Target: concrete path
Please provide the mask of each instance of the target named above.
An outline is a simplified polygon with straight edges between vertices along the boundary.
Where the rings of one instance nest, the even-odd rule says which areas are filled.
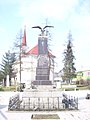
[[[0,115],[3,117],[1,118],[0,119],[1,120],[31,120],[31,115],[34,114],[58,114],[58,115],[60,118],[60,120],[90,120],[90,112],[86,112],[74,111],[66,111],[56,112],[52,111],[54,112],[7,112],[6,111],[5,116]]]
[[[15,112],[16,111],[10,112],[8,110],[8,101],[10,96],[14,94],[12,93],[7,93],[3,92],[5,93],[0,93],[0,120],[31,120],[31,115],[34,114],[58,114],[60,118],[60,120],[90,120],[90,100],[86,100],[85,97],[87,93],[88,92],[90,93],[90,91],[82,91],[84,92],[78,92],[77,95],[76,92],[75,93],[75,94],[73,93],[71,92],[72,95],[74,94],[74,96],[76,94],[76,97],[78,95],[82,98],[80,99],[79,100],[79,110],[71,111],[61,111],[55,112],[57,111],[49,112],[33,112],[35,111],[31,112],[22,111],[20,112],[21,111],[17,111]],[[70,94],[69,91],[68,94]]]

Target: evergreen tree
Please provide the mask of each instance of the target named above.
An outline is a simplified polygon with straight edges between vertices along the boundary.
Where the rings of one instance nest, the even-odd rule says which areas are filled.
[[[72,46],[73,48],[72,41],[72,35],[69,33],[68,39],[67,48],[64,52],[64,54],[63,52],[64,56],[63,63],[64,63],[63,72],[62,79],[68,83],[69,83],[73,80],[71,79],[75,77],[75,74],[76,68],[74,67],[75,63],[74,64],[75,56],[73,54]]]
[[[9,76],[10,86],[11,84],[11,78],[14,77],[15,77],[14,68],[13,70],[13,65],[15,61],[16,60],[15,55],[14,53],[10,53],[10,51],[9,51],[4,54],[6,55],[3,55],[1,67],[1,72],[3,76],[3,77],[5,81],[8,74]]]
[[[50,47],[51,47],[51,42],[52,42],[52,35],[49,29],[49,28],[46,28],[46,31],[45,32],[47,32],[45,34],[47,37],[49,39],[47,40],[48,56],[49,57],[49,71],[51,68],[54,67],[54,58],[55,58],[55,56],[52,56],[50,55],[50,52],[52,52],[52,51]],[[48,22],[46,18],[46,27],[48,25]],[[54,72],[54,71],[53,72]],[[54,73],[53,73],[54,74]]]
[[[0,71],[0,80],[2,83],[3,79],[3,75],[1,69]]]

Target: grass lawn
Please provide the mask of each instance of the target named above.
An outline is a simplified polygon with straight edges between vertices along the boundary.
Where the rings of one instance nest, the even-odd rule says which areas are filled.
[[[16,87],[15,86],[11,86],[7,87],[0,86],[0,91],[16,91]]]
[[[81,87],[77,87],[77,89],[82,90],[90,90],[90,86],[85,86]]]
[[[71,84],[71,87],[63,87],[63,86],[62,84],[62,88],[59,89],[63,91],[67,91],[80,90],[90,90],[90,85],[88,86],[83,86],[79,85],[75,88],[74,89]],[[12,86],[6,87],[0,86],[0,91],[16,91],[16,86]],[[65,86],[65,85],[64,84],[64,86]]]
[[[90,90],[90,85],[88,86],[77,85],[75,88],[73,86],[72,88],[72,84],[69,88],[67,84],[66,86],[68,87],[63,87],[63,84],[61,89],[60,87],[60,90],[64,91],[62,90],[67,91],[80,90]],[[65,85],[64,84],[64,86],[65,86]]]

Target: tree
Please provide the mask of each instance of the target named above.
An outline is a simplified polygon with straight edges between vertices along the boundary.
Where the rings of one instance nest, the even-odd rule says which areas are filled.
[[[1,69],[0,71],[0,81],[3,81],[3,77],[4,79]]]
[[[51,69],[52,73],[53,73],[53,81],[54,79],[54,62],[55,64],[54,59],[56,57],[49,52],[52,52],[51,47],[50,49],[52,40],[52,35],[50,31],[51,30],[46,29],[45,33],[46,32],[45,36],[46,35],[48,37],[47,44],[48,51],[49,63],[49,73]],[[46,19],[46,24],[47,26],[47,22],[48,22]]]
[[[72,36],[70,32],[68,38],[67,48],[64,52],[63,55],[64,53],[64,59],[63,60],[64,66],[62,71],[63,71],[62,79],[68,83],[69,83],[73,80],[71,79],[75,77],[75,74],[76,68],[74,67],[75,63],[74,64],[75,56],[73,54],[72,46],[73,48],[72,41]]]
[[[15,53],[10,53],[10,51],[9,51],[4,54],[6,55],[3,55],[1,67],[1,72],[5,81],[6,81],[7,74],[8,76],[9,74],[9,80],[11,86],[11,78],[14,77],[15,77],[14,68],[13,70],[13,65],[16,60]]]
[[[14,43],[13,50],[15,54],[17,59],[16,60],[18,65],[19,63],[19,71],[20,75],[19,73],[20,77],[20,87],[19,85],[20,88],[19,88],[21,92],[21,83],[22,81],[21,82],[22,77],[21,79],[22,74],[21,76],[22,69],[22,65],[21,67],[22,61],[22,57],[26,55],[27,46],[26,39],[26,26],[24,29],[24,34],[22,34],[22,30],[19,30],[21,31],[17,34],[16,39]],[[16,72],[16,74],[17,74],[17,73]]]

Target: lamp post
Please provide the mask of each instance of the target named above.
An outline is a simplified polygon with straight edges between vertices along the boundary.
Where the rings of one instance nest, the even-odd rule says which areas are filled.
[[[19,46],[20,50],[19,56],[20,66],[20,86],[19,90],[21,91],[21,46],[22,34],[22,30],[20,30],[20,48]]]
[[[21,46],[22,34],[22,30],[20,30],[20,34],[19,41],[20,42],[19,45],[19,63],[20,61],[19,68],[20,70],[19,71],[20,79],[19,77],[20,81],[19,91],[21,91]]]
[[[21,44],[20,47],[20,54],[19,58],[20,62],[20,92],[21,90]]]
[[[21,75],[21,69],[22,71],[21,64],[22,66],[21,60],[21,56],[23,53],[24,55],[27,48],[26,47],[26,32],[24,29],[24,35],[22,36],[22,30],[20,30],[20,32],[19,43],[20,41],[19,45],[20,43],[19,50],[19,55],[20,67],[20,91],[22,91],[21,82],[21,78],[22,80]],[[23,41],[22,38],[25,39],[24,43],[25,42],[23,46]]]

